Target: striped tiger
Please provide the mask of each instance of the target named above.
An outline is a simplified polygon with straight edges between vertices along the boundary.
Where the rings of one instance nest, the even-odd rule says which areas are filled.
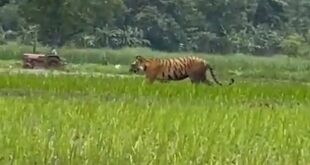
[[[201,83],[205,83],[209,85],[212,85],[211,81],[207,80],[206,72],[209,68],[209,70],[213,79],[218,85],[222,85],[222,83],[218,81],[214,74],[213,69],[207,61],[201,58],[193,56],[182,57],[168,58],[145,58],[141,56],[136,56],[134,61],[131,63],[130,67],[129,72],[132,72],[136,73],[140,72],[144,73],[146,77],[149,81],[149,83],[153,83],[156,79],[161,82],[175,81],[182,80],[188,78],[190,79],[192,83],[196,84]],[[232,78],[228,85],[232,85],[234,83],[234,79]]]

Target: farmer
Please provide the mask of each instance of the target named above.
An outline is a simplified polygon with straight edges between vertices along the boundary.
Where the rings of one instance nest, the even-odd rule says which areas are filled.
[[[55,47],[52,47],[51,54],[55,55],[59,55],[58,54]]]

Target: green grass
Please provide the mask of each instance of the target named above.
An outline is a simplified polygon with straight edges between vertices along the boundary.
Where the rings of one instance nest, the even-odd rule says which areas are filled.
[[[31,51],[31,47],[13,44],[8,45],[0,46],[0,68],[1,72],[0,91],[0,151],[0,164],[187,164],[270,164],[275,165],[308,164],[310,160],[310,126],[307,121],[310,116],[310,86],[299,81],[310,81],[310,63],[307,59],[289,58],[284,56],[264,57],[255,57],[247,55],[234,55],[226,56],[199,54],[194,54],[208,59],[213,66],[220,80],[224,81],[231,77],[236,78],[236,84],[230,87],[208,86],[202,85],[194,86],[187,81],[164,83],[156,83],[152,85],[144,84],[142,77],[107,77],[90,75],[94,72],[101,73],[128,74],[128,65],[135,55],[156,56],[183,56],[191,53],[169,53],[154,51],[143,48],[125,48],[120,50],[102,49],[84,49],[64,48],[59,50],[61,55],[71,63],[67,66],[70,72],[87,72],[90,76],[72,75],[56,75],[48,73],[39,75],[16,73],[21,67],[21,53]],[[39,47],[39,51],[44,52],[47,48]],[[122,64],[120,69],[115,68],[115,64]]]
[[[0,84],[0,133],[0,164],[7,164],[80,164],[209,164],[270,164],[275,165],[308,164],[310,160],[310,126],[307,121],[310,116],[309,106],[310,96],[310,89],[308,85],[297,83],[282,83],[270,81],[251,81],[239,82],[233,86],[228,87],[192,85],[187,81],[164,84],[158,83],[151,85],[144,84],[142,78],[131,78],[55,75],[38,76],[29,74],[2,74]]]
[[[148,57],[168,57],[192,55],[196,55],[207,59],[214,68],[219,77],[224,77],[235,76],[244,78],[269,79],[275,79],[299,81],[310,81],[310,63],[309,59],[295,58],[291,58],[280,55],[276,55],[272,57],[258,57],[247,55],[234,54],[225,56],[219,55],[192,53],[171,53],[156,51],[145,48],[125,48],[118,50],[106,49],[108,48],[100,49],[85,49],[67,48],[59,49],[59,53],[62,57],[66,58],[69,63],[68,70],[75,71],[83,71],[98,72],[128,74],[128,66],[132,61],[136,55],[142,55]],[[0,46],[0,68],[8,68],[9,63],[12,63],[13,68],[20,68],[21,56],[23,52],[31,52],[32,48],[28,46],[20,45],[13,43]],[[42,47],[38,47],[39,52],[47,52],[49,48]],[[118,64],[122,66],[120,70],[114,69],[114,65]]]

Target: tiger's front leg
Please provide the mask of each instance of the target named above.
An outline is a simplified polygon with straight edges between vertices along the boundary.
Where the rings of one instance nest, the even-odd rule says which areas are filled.
[[[156,65],[154,66],[150,66],[148,67],[148,71],[146,73],[146,79],[148,79],[148,83],[151,84],[153,84],[155,80],[159,80],[157,79],[161,77],[159,76],[160,70],[160,65]]]
[[[170,81],[166,80],[158,80],[162,83],[168,83]]]
[[[146,78],[148,84],[153,84],[156,79],[156,74],[155,76],[151,75],[148,75],[147,73]]]

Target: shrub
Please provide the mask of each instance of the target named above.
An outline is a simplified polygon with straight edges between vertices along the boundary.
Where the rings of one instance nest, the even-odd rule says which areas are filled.
[[[283,53],[289,56],[294,57],[301,56],[306,57],[304,56],[309,56],[310,50],[308,47],[309,47],[309,43],[308,45],[305,40],[301,35],[295,33],[290,35],[289,35],[282,41],[280,45]]]

